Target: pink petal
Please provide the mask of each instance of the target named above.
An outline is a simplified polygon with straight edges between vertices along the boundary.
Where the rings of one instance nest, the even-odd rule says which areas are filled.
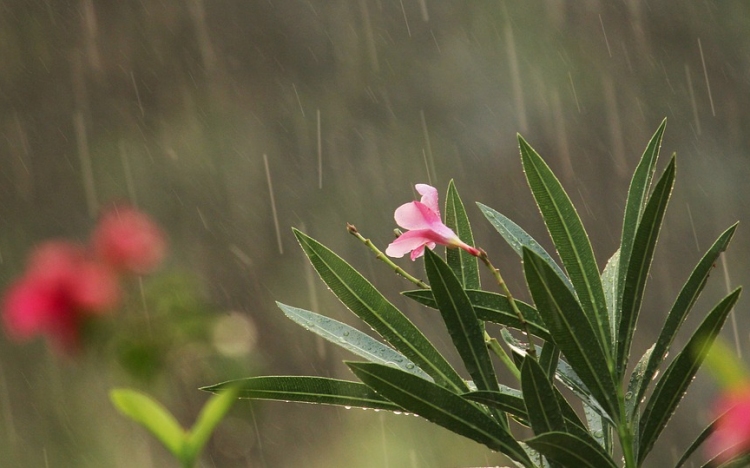
[[[418,230],[431,229],[437,224],[442,224],[439,215],[433,211],[426,205],[420,202],[415,201],[402,205],[396,209],[394,216],[395,220],[400,227],[410,230]]]
[[[390,244],[386,250],[386,255],[396,258],[400,258],[404,255],[429,243],[432,243],[432,239],[428,236],[431,231],[425,230],[413,230],[405,233],[400,236]]]
[[[425,184],[416,184],[415,187],[418,193],[422,195],[421,202],[424,204],[437,215],[438,219],[440,218],[440,211],[438,197],[438,193],[437,189],[429,185]]]
[[[118,271],[139,274],[145,274],[156,268],[164,258],[166,251],[166,242],[164,234],[150,217],[132,207],[119,205],[109,210],[102,217],[93,235],[92,241],[97,256]]]

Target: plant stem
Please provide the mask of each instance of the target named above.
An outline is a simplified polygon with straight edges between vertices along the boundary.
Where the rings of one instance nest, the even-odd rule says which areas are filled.
[[[623,391],[621,385],[618,385],[617,388],[620,417],[618,423],[618,435],[625,463],[625,468],[638,468],[633,446],[633,437],[631,423],[627,413]]]
[[[508,369],[520,383],[521,375],[520,371],[513,360],[506,352],[497,339],[493,338],[485,331],[485,342],[487,345]]]
[[[484,250],[480,249],[480,254],[478,257],[490,270],[501,288],[505,294],[513,312],[516,314],[527,337],[528,341],[527,351],[530,356],[535,359],[537,358],[536,350],[533,343],[531,334],[528,327],[528,324],[516,303],[500,272],[490,261],[487,254]]]
[[[382,261],[392,268],[395,272],[416,285],[417,286],[423,289],[429,289],[429,286],[424,282],[409,274],[400,267],[394,263],[368,239],[362,236],[354,225],[347,223],[347,228],[348,232],[356,237],[366,245],[371,250],[376,254],[376,258]]]

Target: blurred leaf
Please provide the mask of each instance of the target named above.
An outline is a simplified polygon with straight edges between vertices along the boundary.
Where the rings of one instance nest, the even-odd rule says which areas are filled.
[[[277,302],[277,304],[282,310],[286,316],[306,329],[351,352],[370,361],[396,367],[425,379],[433,381],[433,379],[406,357],[389,347],[372,338],[368,335],[350,326],[335,320],[306,310],[293,307]]]
[[[455,187],[454,181],[450,180],[448,187],[445,209],[445,224],[455,232],[461,240],[469,245],[474,246],[474,240],[470,224],[463,204]],[[446,261],[460,281],[464,288],[469,289],[480,289],[480,279],[477,258],[462,249],[456,248],[454,249],[446,249]]]
[[[644,291],[665,211],[672,192],[675,176],[675,158],[673,157],[656,186],[642,214],[640,221],[636,230],[631,253],[627,259],[621,259],[628,264],[621,292],[621,310],[620,321],[618,325],[616,366],[621,376],[627,367],[632,339],[641,307]]]
[[[624,286],[630,258],[638,226],[640,222],[642,213],[646,205],[647,196],[653,177],[666,123],[665,118],[650,140],[644,153],[632,176],[629,188],[624,216],[620,250],[620,259],[618,271],[616,305],[615,309],[619,317],[622,296],[620,292],[624,291]]]
[[[202,409],[196,422],[191,429],[187,437],[185,445],[186,458],[191,461],[195,460],[211,436],[215,428],[223,419],[238,397],[239,389],[236,387],[230,387],[218,394],[211,397]]]
[[[526,247],[535,252],[550,265],[571,291],[575,294],[575,290],[569,279],[560,267],[540,244],[514,222],[497,211],[487,206],[477,202],[478,206],[487,219],[518,255],[522,258],[522,248]]]
[[[484,338],[484,331],[469,300],[458,279],[448,265],[436,254],[426,248],[425,253],[425,265],[427,276],[431,286],[433,295],[453,342],[474,382],[479,390],[498,390],[498,385],[496,376]]]
[[[483,444],[494,450],[501,452],[529,467],[533,466],[528,456],[513,436],[489,416],[467,400],[437,385],[390,367],[372,363],[363,363],[347,362],[347,364],[362,381],[377,392],[405,409],[447,429]]]
[[[731,348],[723,340],[719,339],[714,342],[705,357],[706,368],[714,378],[719,387],[725,390],[737,389],[748,385],[750,380],[747,370]]]
[[[465,290],[467,295],[479,319],[521,330],[523,327],[518,317],[512,309],[506,296],[491,292],[476,290]],[[543,324],[541,318],[535,308],[523,302],[516,299],[515,302],[527,322],[530,332],[546,341],[550,339],[549,333]],[[431,290],[421,290],[404,291],[403,295],[431,308],[438,309]]]
[[[568,362],[594,397],[609,415],[616,418],[618,407],[615,386],[608,368],[605,355],[597,338],[595,332],[576,299],[544,260],[528,249],[524,249],[524,271],[529,289],[540,314],[549,328],[553,341],[565,356]]]
[[[362,319],[392,345],[435,379],[438,384],[447,386],[460,393],[469,391],[464,382],[453,368],[414,324],[399,310],[388,301],[376,288],[351,266],[328,248],[301,232],[295,229],[294,233],[313,266],[323,280],[337,297],[356,315]]]
[[[179,460],[183,460],[186,432],[166,408],[146,394],[130,389],[112,389],[110,393],[110,399],[119,412],[146,428],[151,433]]]
[[[704,468],[747,468],[750,464],[750,455],[744,452],[730,459],[723,462],[719,462],[719,458],[720,459],[726,458],[721,455],[719,455],[704,465]]]
[[[644,460],[674,412],[702,363],[706,353],[720,331],[727,316],[738,299],[742,288],[738,288],[727,296],[712,309],[693,335],[686,346],[675,358],[658,382],[644,409],[639,426],[640,432],[640,440],[638,454],[639,464]]]
[[[580,306],[593,327],[595,338],[603,352],[608,368],[612,367],[611,339],[607,309],[598,266],[587,234],[575,209],[560,183],[547,165],[519,134],[518,138],[524,170],[530,188],[560,257],[574,287]],[[548,267],[549,274],[558,275],[538,253],[536,257]],[[558,279],[567,290],[566,284]]]
[[[332,405],[401,411],[402,408],[385,399],[361,383],[320,377],[296,376],[267,376],[234,380],[202,388],[201,390],[217,393],[227,388],[235,387],[239,390],[238,397],[243,398]]]
[[[544,371],[536,360],[527,355],[521,367],[521,383],[524,403],[525,403],[533,431],[537,435],[555,431],[565,432],[566,427],[557,398],[551,398],[554,393],[553,388]]]
[[[549,432],[525,441],[528,445],[542,454],[549,459],[560,463],[564,466],[580,468],[588,467],[593,468],[615,467],[617,466],[604,450],[595,442],[587,441],[572,434],[561,432]]]
[[[665,321],[655,345],[639,387],[633,391],[634,402],[640,402],[645,394],[647,388],[664,359],[678,331],[703,289],[718,257],[727,247],[733,236],[738,225],[736,223],[722,233],[700,260],[680,291]]]

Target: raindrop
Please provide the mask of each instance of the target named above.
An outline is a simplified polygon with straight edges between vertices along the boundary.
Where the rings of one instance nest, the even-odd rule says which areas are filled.
[[[407,363],[406,366],[407,369],[414,369],[415,367],[415,365],[414,364],[410,362],[411,363]]]
[[[632,391],[631,393],[630,391],[625,394],[625,400],[629,400],[632,399]]]

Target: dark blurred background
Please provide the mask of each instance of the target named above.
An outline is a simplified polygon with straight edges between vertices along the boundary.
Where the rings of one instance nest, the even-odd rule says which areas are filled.
[[[473,220],[477,243],[490,252],[516,294],[525,297],[519,261],[472,204],[479,200],[512,218],[550,248],[543,225],[523,178],[515,135],[520,132],[551,165],[578,208],[602,267],[617,247],[628,180],[651,135],[665,116],[668,120],[660,170],[672,152],[678,153],[678,180],[655,261],[632,363],[652,343],[677,291],[704,250],[730,223],[750,217],[747,182],[750,171],[750,5],[744,2],[532,1],[328,0],[163,0],[157,1],[13,0],[0,3],[0,286],[19,275],[31,246],[52,236],[85,239],[101,207],[114,200],[129,200],[156,218],[170,235],[172,254],[162,274],[194,279],[144,278],[153,299],[168,295],[214,318],[200,345],[173,339],[160,375],[140,384],[103,356],[56,357],[41,340],[21,345],[0,339],[0,457],[3,466],[98,467],[177,466],[141,428],[118,417],[107,400],[107,389],[120,385],[145,388],[190,425],[207,396],[197,387],[253,374],[305,374],[352,378],[340,359],[351,357],[286,320],[273,301],[311,309],[360,327],[308,268],[289,228],[298,226],[358,267],[454,358],[446,335],[433,314],[397,296],[411,285],[398,279],[344,230],[348,221],[383,248],[392,238],[394,208],[414,198],[413,183],[433,183],[442,193],[453,178]],[[361,411],[276,403],[240,402],[216,434],[203,458],[203,466],[302,466],[443,467],[500,464],[504,458],[416,418]],[[703,374],[650,459],[656,467],[675,460],[705,422],[715,387]],[[687,331],[727,288],[748,281],[748,235],[742,226],[726,259],[718,267]],[[746,352],[748,322],[742,301],[724,336]],[[399,262],[420,277],[421,263]]]

